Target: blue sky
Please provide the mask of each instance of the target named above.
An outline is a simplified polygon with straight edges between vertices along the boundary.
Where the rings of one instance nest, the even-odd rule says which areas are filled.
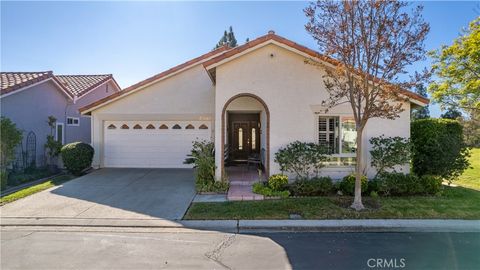
[[[112,73],[122,88],[211,50],[228,26],[232,25],[238,41],[242,44],[247,37],[251,39],[265,34],[272,28],[276,33],[313,49],[317,45],[304,29],[306,19],[302,10],[309,2],[99,2],[7,2],[1,1],[1,71],[34,71],[53,70],[55,74],[93,74]],[[427,50],[434,49],[451,42],[469,22],[480,15],[480,6],[478,2],[432,2],[421,2],[424,6],[424,19],[431,24],[431,31],[426,41]],[[438,105],[430,109],[435,117],[439,115]],[[426,61],[414,67],[420,69],[429,63]]]

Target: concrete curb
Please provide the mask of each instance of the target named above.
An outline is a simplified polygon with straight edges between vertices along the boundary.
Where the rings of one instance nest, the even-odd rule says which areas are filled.
[[[293,232],[480,232],[480,220],[384,220],[386,219],[370,220],[181,220],[143,219],[92,219],[70,218],[46,218],[48,217],[34,218],[2,217],[0,221],[0,227],[70,227],[127,228],[152,228],[159,229],[163,228],[208,230],[245,233],[258,232],[284,232],[288,231]]]

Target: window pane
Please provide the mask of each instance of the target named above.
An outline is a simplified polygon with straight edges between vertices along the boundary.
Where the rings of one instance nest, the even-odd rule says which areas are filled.
[[[57,125],[57,141],[59,142],[63,142],[63,125]]]
[[[254,128],[252,128],[252,136],[251,134],[252,142],[252,150],[255,150],[256,148],[256,129]]]
[[[239,128],[238,135],[238,146],[239,150],[243,150],[243,129],[241,128]]]
[[[319,117],[319,125],[318,129],[319,129],[318,133],[319,135],[318,140],[319,144],[327,148],[327,151],[331,154],[338,154],[339,152],[340,139],[339,136],[340,132],[339,131],[339,117]]]
[[[343,117],[342,120],[342,153],[355,153],[356,151],[356,138],[357,134],[355,124],[353,117]]]

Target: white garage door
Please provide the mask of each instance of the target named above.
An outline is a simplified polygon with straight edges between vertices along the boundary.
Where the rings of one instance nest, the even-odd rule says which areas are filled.
[[[182,164],[192,148],[192,142],[196,140],[210,140],[211,136],[211,123],[203,121],[106,121],[104,129],[104,167],[158,168],[190,168],[193,166]]]

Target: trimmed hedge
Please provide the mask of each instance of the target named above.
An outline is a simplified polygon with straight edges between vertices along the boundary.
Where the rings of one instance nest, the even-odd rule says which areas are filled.
[[[384,173],[374,180],[369,182],[369,192],[376,192],[382,196],[398,196],[421,195],[434,195],[440,192],[442,188],[442,182],[441,178],[437,176],[425,175],[420,177],[413,174],[393,173]]]
[[[81,142],[75,142],[68,144],[64,145],[61,149],[61,153],[63,162],[68,171],[75,175],[79,175],[86,169],[90,167],[93,159],[94,151],[93,147],[88,144]]]
[[[280,174],[273,174],[275,175],[271,175],[268,180],[268,186],[274,191],[281,191],[285,190],[285,189],[288,184],[288,176]]]
[[[412,168],[414,173],[420,176],[427,175],[433,175],[440,176],[450,181],[453,180],[463,173],[464,170],[468,168],[469,164],[468,160],[469,152],[463,139],[463,132],[461,124],[457,120],[443,119],[421,119],[411,122],[411,140],[413,144],[412,155]]]
[[[353,173],[349,175],[344,177],[340,183],[339,181],[339,190],[343,192],[343,194],[350,195],[354,195],[355,183],[356,177]],[[366,193],[367,192],[368,184],[368,179],[366,176],[362,176],[361,181],[361,187],[362,193]]]
[[[320,177],[307,180],[298,180],[291,184],[289,188],[290,192],[295,196],[323,196],[331,194],[334,190],[334,186],[330,177]]]

